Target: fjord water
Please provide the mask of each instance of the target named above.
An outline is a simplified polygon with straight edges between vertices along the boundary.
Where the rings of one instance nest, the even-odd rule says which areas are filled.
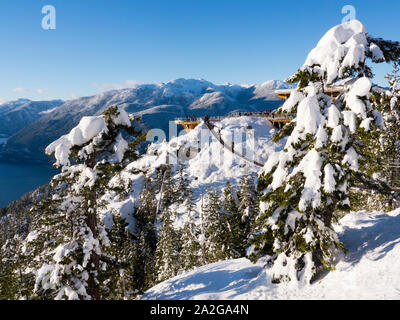
[[[59,171],[48,165],[26,164],[21,164],[0,162],[0,207],[3,207],[7,205],[12,201],[19,199],[24,194],[35,189],[40,186],[48,183],[55,174]]]

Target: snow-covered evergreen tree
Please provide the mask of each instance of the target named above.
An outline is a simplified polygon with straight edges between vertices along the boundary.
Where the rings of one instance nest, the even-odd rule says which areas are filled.
[[[193,196],[190,187],[190,183],[187,172],[186,174],[185,172],[185,168],[183,164],[180,164],[179,166],[177,178],[175,188],[176,195],[176,199],[178,203],[182,203],[188,200],[189,199],[194,200],[190,198]]]
[[[329,30],[310,53],[304,65],[288,81],[299,85],[281,108],[280,112],[297,113],[296,119],[283,130],[288,138],[284,150],[271,155],[266,164],[259,180],[260,190],[264,190],[261,199],[261,212],[257,220],[257,231],[250,240],[251,245],[248,249],[248,256],[254,261],[263,257],[268,263],[268,271],[273,281],[301,280],[306,284],[316,279],[320,273],[334,268],[335,249],[343,247],[332,227],[332,222],[338,219],[340,210],[350,209],[349,188],[360,182],[367,183],[366,188],[373,184],[374,171],[368,158],[364,156],[362,148],[376,138],[376,132],[382,129],[382,114],[374,108],[370,101],[372,85],[370,78],[372,73],[366,62],[367,56],[374,62],[389,61],[382,40],[369,37],[362,23],[356,20],[352,20]],[[338,80],[345,87],[344,92],[334,102],[326,91],[328,87],[338,85]]]
[[[221,221],[223,224],[223,238],[222,242],[224,245],[226,252],[226,258],[233,259],[243,257],[245,252],[245,238],[242,221],[242,215],[238,208],[237,197],[229,181],[228,180],[223,191],[223,204]]]
[[[201,248],[199,240],[200,234],[200,230],[194,221],[194,212],[188,212],[188,220],[185,224],[181,232],[182,238],[182,248],[180,252],[180,257],[181,265],[183,270],[189,270],[195,267],[201,266]]]
[[[386,76],[389,84],[389,90],[387,91],[377,93],[375,102],[378,109],[382,112],[385,125],[384,135],[380,138],[385,152],[382,154],[383,170],[383,174],[387,182],[392,186],[400,187],[400,106],[400,90],[398,86],[400,79],[400,70],[399,61],[393,61],[393,71]]]
[[[140,292],[144,292],[147,288],[156,283],[157,277],[154,265],[154,257],[157,244],[157,238],[155,226],[157,221],[157,213],[158,201],[156,199],[152,181],[150,177],[145,177],[143,183],[143,187],[140,194],[139,199],[140,204],[135,214],[136,222],[137,220],[135,234],[138,234],[138,243],[136,252],[135,263],[137,267],[135,270],[135,275],[136,287]]]
[[[259,207],[258,194],[256,188],[256,183],[254,177],[250,175],[245,175],[239,183],[239,189],[238,193],[239,203],[239,209],[241,213],[241,219],[242,227],[244,234],[243,238],[247,243],[247,239],[250,234],[253,227],[255,218],[258,214]]]
[[[157,282],[160,282],[170,278],[178,274],[179,270],[181,269],[179,252],[181,248],[180,237],[178,233],[174,228],[172,224],[173,215],[170,210],[166,210],[163,214],[162,219],[162,225],[159,232],[156,251],[155,252],[155,268],[157,275]]]
[[[184,203],[186,211],[187,219],[181,231],[182,249],[181,247],[180,256],[181,266],[183,270],[188,270],[201,265],[201,248],[199,239],[201,232],[200,227],[195,223],[197,215],[194,196],[192,191],[189,186],[189,180],[183,172],[183,166],[180,166],[179,173],[178,185],[183,195]]]
[[[139,291],[135,286],[136,282],[135,275],[135,270],[138,266],[136,264],[137,244],[137,240],[128,228],[128,224],[125,218],[121,217],[117,212],[113,216],[113,227],[108,231],[109,245],[106,251],[109,261],[111,261],[112,267],[108,268],[102,275],[104,280],[103,281],[108,291],[105,295],[110,299],[124,300],[134,298]]]
[[[207,263],[211,263],[227,259],[227,249],[225,241],[225,229],[226,225],[225,220],[225,215],[222,210],[221,201],[221,196],[216,188],[210,188],[207,193],[205,199],[205,203],[203,212],[204,222],[204,246]]]
[[[20,286],[21,282],[18,275],[18,268],[17,266],[18,262],[17,243],[16,245],[17,239],[16,238],[0,241],[0,300],[12,300],[16,299],[21,298],[19,285]]]
[[[115,267],[106,253],[109,242],[105,228],[98,218],[98,202],[112,176],[123,168],[124,164],[137,156],[136,145],[140,132],[135,130],[127,113],[121,108],[111,107],[100,116],[84,117],[70,133],[58,139],[47,147],[46,153],[55,155],[56,161],[55,165],[62,168],[62,172],[53,178],[52,183],[55,193],[52,198],[40,202],[32,211],[32,221],[29,234],[25,242],[25,251],[31,258],[27,266],[35,275],[34,295],[39,298],[54,299],[101,299],[108,290],[106,286],[107,280],[103,277],[109,268]]]

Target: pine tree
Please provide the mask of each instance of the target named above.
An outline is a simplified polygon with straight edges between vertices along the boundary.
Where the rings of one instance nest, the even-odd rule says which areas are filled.
[[[137,240],[128,228],[128,224],[125,219],[118,213],[113,214],[113,225],[111,229],[108,233],[109,242],[109,246],[107,249],[107,253],[113,267],[106,270],[103,277],[108,290],[107,297],[109,299],[114,299],[123,300],[134,298],[139,291],[135,286],[136,281],[135,276],[135,269],[138,267],[135,263],[137,244]]]
[[[16,248],[15,239],[10,239],[5,241],[0,241],[0,300],[13,300],[19,298],[18,276],[16,272],[17,268],[17,255]]]
[[[179,234],[175,230],[172,224],[172,220],[173,216],[171,210],[166,210],[163,215],[162,220],[162,225],[160,229],[157,245],[157,248],[155,252],[155,269],[157,273],[157,282],[163,281],[177,275],[180,270],[180,258],[179,253],[181,246]]]
[[[245,250],[244,231],[242,225],[242,216],[240,212],[237,204],[237,200],[236,196],[233,191],[232,186],[228,180],[224,189],[223,194],[223,204],[221,222],[223,223],[223,242],[226,248],[226,254],[228,259],[233,259],[245,256],[244,255]]]
[[[259,205],[258,194],[256,188],[256,184],[253,175],[246,175],[240,180],[239,185],[238,197],[239,199],[239,209],[241,213],[241,224],[243,231],[243,239],[247,244],[247,239],[250,235],[254,226],[254,222],[255,218],[258,214],[259,210]]]
[[[248,250],[249,258],[255,261],[263,256],[268,262],[268,270],[273,282],[300,280],[306,283],[314,281],[321,273],[334,268],[333,262],[336,249],[343,247],[332,227],[332,222],[340,219],[339,211],[350,209],[349,194],[349,187],[362,183],[367,187],[385,188],[384,184],[375,182],[373,178],[376,168],[372,168],[371,160],[363,150],[371,150],[376,141],[377,133],[382,127],[380,114],[370,103],[372,83],[370,79],[372,72],[365,62],[367,56],[375,62],[387,61],[382,39],[368,38],[364,27],[359,21],[353,20],[330,30],[309,55],[303,67],[287,81],[299,84],[281,109],[282,113],[297,113],[296,119],[284,131],[287,135],[287,141],[283,151],[271,155],[259,180],[259,190],[265,190],[261,200],[261,214],[257,220],[257,230],[250,240],[251,245]],[[325,91],[328,86],[341,79],[347,79],[345,92],[333,102],[331,98]],[[348,81],[348,77],[353,77],[354,81]]]
[[[400,80],[399,70],[400,72],[399,61],[393,61],[393,71],[386,76],[389,83],[389,91],[379,95],[377,94],[375,98],[375,102],[377,109],[382,112],[385,124],[385,129],[381,138],[382,146],[385,152],[381,153],[383,165],[382,164],[383,170],[382,174],[388,183],[392,186],[396,187],[400,186],[400,136],[400,91],[398,87],[398,84]]]
[[[137,223],[135,232],[138,236],[138,244],[136,250],[135,265],[139,267],[135,270],[135,276],[136,288],[142,293],[156,282],[156,271],[154,267],[154,257],[157,244],[156,226],[157,218],[157,203],[152,181],[150,177],[145,177],[143,183],[143,187],[139,196],[139,202],[140,204],[135,214],[135,216]]]
[[[106,191],[108,181],[118,172],[122,170],[124,164],[137,155],[136,147],[140,133],[131,126],[131,121],[125,111],[116,107],[111,107],[100,116],[84,117],[77,126],[69,134],[62,137],[47,147],[46,152],[55,155],[57,166],[62,167],[62,172],[51,180],[54,191],[53,197],[42,201],[33,208],[30,232],[25,243],[27,253],[31,258],[27,266],[35,271],[36,279],[33,292],[35,297],[45,299],[100,299],[109,292],[105,275],[107,268],[115,267],[106,254],[109,241],[105,228],[97,217],[100,196]],[[127,142],[123,135],[133,141]]]
[[[189,185],[189,181],[183,170],[183,165],[179,169],[178,188],[179,192],[183,195],[182,199],[186,210],[186,216],[188,217],[181,231],[182,241],[182,248],[180,254],[181,265],[183,270],[189,270],[202,265],[202,258],[201,260],[202,253],[199,239],[201,234],[200,227],[195,222],[198,215],[196,211],[195,197]]]
[[[178,173],[176,181],[175,189],[176,199],[177,203],[183,203],[192,196],[192,193],[190,189],[190,182],[188,178],[188,176],[185,172],[185,168],[183,164],[179,165]]]
[[[201,247],[199,241],[200,231],[198,227],[194,222],[193,214],[188,214],[189,218],[185,224],[181,232],[182,236],[182,248],[180,252],[180,257],[181,265],[183,270],[190,270],[194,268],[202,265],[201,260]]]
[[[26,248],[24,235],[15,235],[12,239],[7,241],[7,245],[4,247],[6,251],[6,255],[11,263],[9,266],[12,268],[14,280],[16,285],[14,293],[14,299],[21,299],[25,300],[32,296],[32,289],[34,285],[35,281],[35,276],[28,272],[27,273],[25,268],[31,258],[26,252]]]
[[[386,79],[388,80],[390,91],[393,97],[395,97],[395,95],[399,93],[399,89],[398,86],[400,79],[400,64],[399,66],[400,61],[398,60],[396,60],[392,62],[392,72],[385,76]]]
[[[205,204],[203,212],[205,229],[204,240],[205,254],[207,263],[211,263],[227,259],[227,247],[225,241],[225,232],[224,227],[226,226],[225,221],[225,216],[222,211],[220,195],[216,188],[212,189],[209,189],[206,195],[205,200]]]

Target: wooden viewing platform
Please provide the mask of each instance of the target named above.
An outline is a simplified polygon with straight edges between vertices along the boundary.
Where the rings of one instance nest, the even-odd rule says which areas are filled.
[[[295,115],[277,115],[270,112],[250,112],[246,113],[237,113],[225,116],[210,116],[209,119],[214,122],[218,122],[224,119],[228,118],[248,116],[250,117],[265,118],[269,120],[274,126],[278,128],[282,128],[286,123],[290,122],[294,119]],[[187,118],[176,118],[175,123],[183,126],[186,132],[189,132],[195,128],[201,122],[202,118],[185,117]]]
[[[200,120],[190,120],[183,118],[177,118],[176,120],[175,118],[175,123],[183,126],[185,131],[187,132],[187,133],[196,128],[197,125],[200,124]]]

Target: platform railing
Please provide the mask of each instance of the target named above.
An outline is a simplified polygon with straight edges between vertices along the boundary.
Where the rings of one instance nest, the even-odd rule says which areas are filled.
[[[270,112],[236,112],[238,113],[234,113],[224,116],[209,116],[210,121],[221,121],[224,119],[229,118],[246,116],[255,117],[265,117],[269,119],[278,121],[281,120],[291,120],[295,118],[297,114],[287,114],[283,115],[281,114],[277,115]],[[175,121],[180,122],[200,122],[205,117],[191,117],[187,116],[189,117],[181,117],[175,118]]]

